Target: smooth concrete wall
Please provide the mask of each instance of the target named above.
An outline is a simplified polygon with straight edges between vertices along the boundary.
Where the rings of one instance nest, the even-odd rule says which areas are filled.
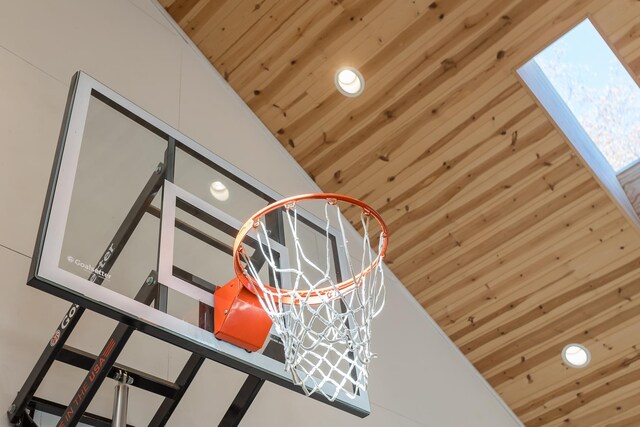
[[[81,69],[286,196],[317,190],[314,184],[209,64],[182,37],[151,0],[39,0],[0,0],[0,196],[0,265],[2,293],[0,300],[0,406],[8,407],[70,303],[31,288],[25,284],[71,75]],[[285,389],[268,384],[261,391],[242,424],[248,426],[492,426],[514,426],[520,424],[469,363],[392,275],[388,274],[388,305],[375,325],[374,346],[380,357],[372,363],[370,391],[373,415],[362,420]],[[244,379],[244,375],[207,360],[169,424],[177,426],[217,425]],[[189,354],[136,332],[118,361],[173,381]],[[68,343],[87,351],[98,352],[116,322],[87,312]],[[36,395],[63,403],[68,402],[85,373],[57,363]],[[131,388],[129,423],[145,426],[159,404],[159,397]],[[107,380],[88,410],[110,417],[114,382]],[[0,426],[6,425],[6,419],[0,416]]]

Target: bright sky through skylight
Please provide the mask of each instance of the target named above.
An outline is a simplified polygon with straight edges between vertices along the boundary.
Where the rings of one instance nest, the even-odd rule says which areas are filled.
[[[640,88],[629,74],[589,20],[585,20],[561,38],[535,57],[535,61],[584,129],[611,165],[616,172],[640,159]]]

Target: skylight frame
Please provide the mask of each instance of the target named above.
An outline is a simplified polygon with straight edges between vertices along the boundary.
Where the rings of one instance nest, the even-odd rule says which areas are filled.
[[[619,177],[631,168],[640,164],[640,157],[617,172],[587,133],[559,93],[535,60],[542,51],[537,53],[517,70],[517,74],[525,85],[532,93],[543,110],[562,133],[582,160],[592,171],[595,178],[608,192],[635,226],[640,230],[640,219],[629,199],[620,182]],[[584,22],[589,21],[634,81],[638,84],[637,80],[601,31],[590,17],[581,20],[559,37],[552,44]]]
[[[640,134],[640,87],[633,74],[625,65],[605,38],[590,19],[584,19],[532,58],[537,63],[561,97],[616,173],[619,174],[640,160],[640,145],[636,135]]]

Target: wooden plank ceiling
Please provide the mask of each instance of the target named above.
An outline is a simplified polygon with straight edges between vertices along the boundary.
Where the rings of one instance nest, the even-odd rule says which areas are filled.
[[[640,1],[633,0],[426,0],[163,0],[163,5],[208,58],[286,148],[325,191],[344,193],[367,200],[384,215],[392,231],[388,265],[526,425],[640,426],[640,239],[637,231],[600,186],[513,71],[588,15],[637,79],[640,74]],[[359,98],[345,98],[333,88],[334,71],[345,64],[357,67],[366,78],[366,90]],[[581,342],[592,351],[593,361],[587,369],[570,369],[561,362],[560,351],[569,342]]]

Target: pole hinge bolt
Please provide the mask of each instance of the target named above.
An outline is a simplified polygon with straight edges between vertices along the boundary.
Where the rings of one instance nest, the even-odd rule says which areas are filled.
[[[114,380],[130,385],[134,382],[133,378],[125,371],[120,370],[114,375]]]

